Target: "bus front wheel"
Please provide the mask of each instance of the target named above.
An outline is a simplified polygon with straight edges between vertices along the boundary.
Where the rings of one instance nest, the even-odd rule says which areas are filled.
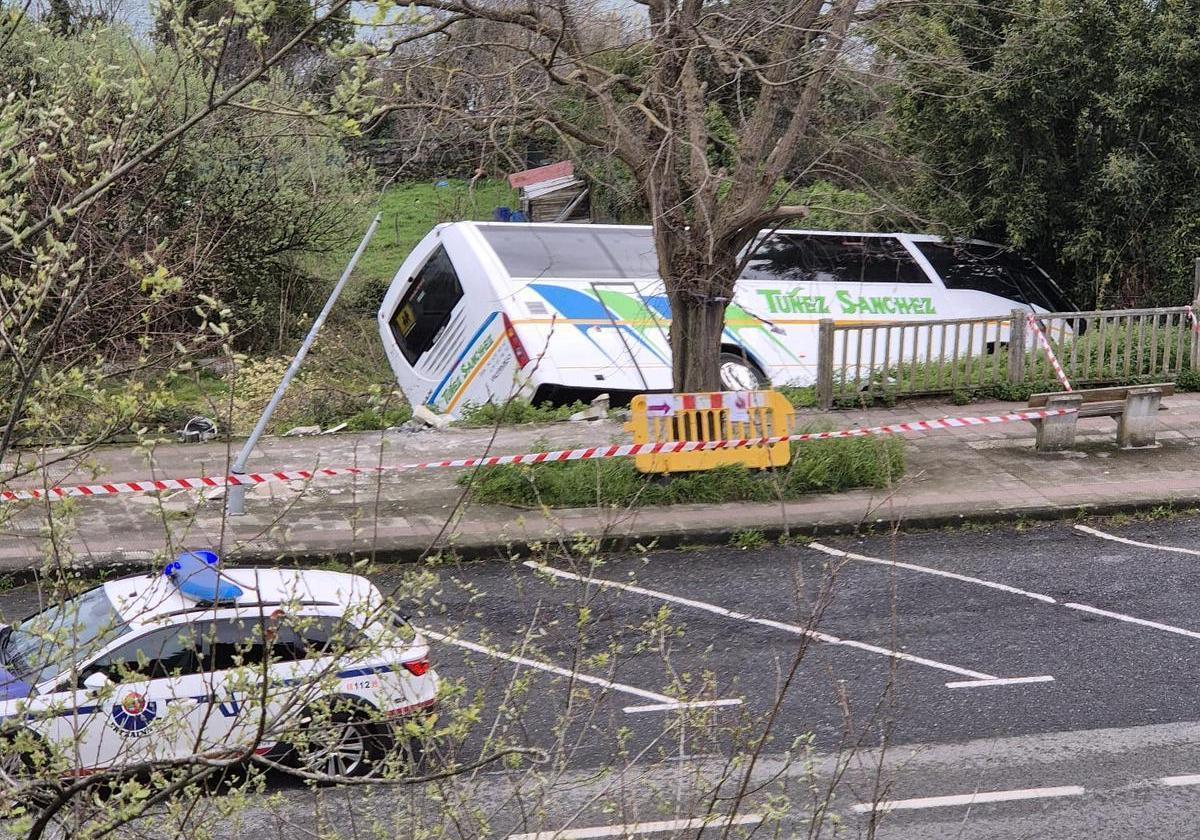
[[[721,383],[723,388],[730,391],[753,390],[762,390],[768,386],[767,378],[756,365],[745,356],[732,352],[724,351],[720,354],[719,362]]]

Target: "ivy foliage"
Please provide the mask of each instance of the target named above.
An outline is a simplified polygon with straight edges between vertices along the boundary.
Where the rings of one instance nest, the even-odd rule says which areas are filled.
[[[891,109],[898,143],[922,164],[910,191],[910,200],[953,232],[1009,242],[1023,249],[1067,283],[1080,305],[1179,305],[1191,297],[1192,260],[1200,255],[1200,194],[1190,187],[1200,179],[1200,111],[1188,105],[1200,95],[1200,4],[1192,0],[987,0],[965,6],[921,4],[897,23],[893,43],[899,74]]]

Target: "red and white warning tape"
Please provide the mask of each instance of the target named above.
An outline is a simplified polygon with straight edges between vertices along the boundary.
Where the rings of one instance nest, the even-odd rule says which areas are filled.
[[[1195,332],[1200,333],[1200,318],[1198,318],[1192,305],[1187,305],[1185,308],[1188,319],[1192,326],[1192,330]]]
[[[542,463],[613,458],[650,454],[720,450],[769,445],[786,442],[889,435],[960,428],[1017,421],[1029,421],[1075,413],[1077,408],[1020,411],[999,415],[923,420],[875,427],[730,440],[664,442],[593,447],[515,455],[486,456],[375,467],[340,467],[193,478],[163,479],[53,487],[48,489],[0,490],[0,502],[97,496],[170,490],[208,489],[239,485],[248,485],[349,475],[365,475],[412,470]]]
[[[1028,323],[1035,334],[1045,354],[1055,373],[1056,377],[1064,390],[1069,392],[1073,389],[1048,339],[1034,315],[1030,314],[1028,318]]]

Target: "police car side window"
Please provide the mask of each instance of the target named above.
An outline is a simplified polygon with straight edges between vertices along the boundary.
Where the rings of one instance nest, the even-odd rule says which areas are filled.
[[[191,625],[182,625],[152,631],[124,644],[93,662],[82,676],[97,672],[105,673],[114,682],[131,681],[139,679],[160,679],[197,673],[199,668],[195,633]]]
[[[364,645],[365,639],[360,630],[343,618],[323,615],[304,615],[289,620],[309,656],[335,652],[349,651]]]
[[[239,667],[261,665],[267,658],[272,663],[292,661],[304,657],[303,644],[293,629],[284,623],[269,617],[238,617],[205,622],[201,632],[203,667],[205,671],[227,670]]]

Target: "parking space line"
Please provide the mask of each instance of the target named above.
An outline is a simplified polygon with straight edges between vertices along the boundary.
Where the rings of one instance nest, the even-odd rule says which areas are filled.
[[[995,680],[999,677],[866,643],[844,639],[797,625],[762,618],[727,609],[720,606],[630,584],[593,577],[587,577],[561,570],[532,561],[525,561],[524,566],[558,577],[626,591],[700,610],[731,619],[759,625],[823,642],[862,650],[980,680]]]
[[[1070,609],[1089,613],[1169,633],[1200,639],[1200,632],[1120,613],[1110,611],[1078,603],[1061,603],[1047,596],[1018,589],[994,582],[945,572],[940,570],[917,565],[874,558],[830,548],[817,543],[809,543],[810,547],[831,555],[888,566],[893,566],[973,583]]]
[[[1181,786],[1187,786],[1200,784],[1200,774],[1184,775],[1164,777],[1157,780],[1159,784],[1172,787]]]
[[[673,710],[685,707],[689,709],[740,705],[744,702],[739,698],[705,701],[693,701],[682,705],[678,700],[667,703],[623,707],[623,713],[632,714],[648,712]]]
[[[733,816],[717,815],[703,818],[681,819],[560,830],[508,835],[507,840],[592,840],[592,838],[623,837],[634,834],[662,833],[705,828],[717,828],[740,825],[758,825],[765,820],[765,814],[742,814]]]
[[[956,681],[945,683],[946,687],[951,689],[985,687],[991,687],[1011,685],[1050,682],[1054,681],[1054,677],[1050,675],[1042,675],[1040,676],[1005,678],[1000,678],[988,680]]]
[[[884,812],[885,811],[971,805],[1000,802],[1072,796],[1082,795],[1086,792],[1082,786],[1061,786],[1059,787],[1033,788],[941,796],[865,803],[854,805],[851,809],[857,813]]]
[[[1200,550],[1142,542],[1122,537],[1080,524],[1075,524],[1074,529],[1083,533],[1103,539],[1128,545],[1161,551],[1188,555],[1200,557]]]
[[[1050,604],[1057,603],[1056,599],[1050,596],[1017,588],[996,582],[950,572],[934,568],[903,562],[871,557],[829,547],[817,542],[811,542],[808,547],[832,556],[876,564],[897,567],[970,583],[1029,598]]]
[[[588,684],[653,701],[652,705],[624,707],[623,711],[630,714],[652,711],[668,711],[710,707],[740,705],[743,701],[739,698],[711,701],[684,701],[665,695],[563,668],[555,665],[523,657],[425,628],[414,628],[420,633],[432,639],[516,664],[570,678]]]
[[[1148,627],[1166,632],[1180,635],[1200,640],[1200,633],[1175,626],[1152,621],[1076,603],[1063,603],[1064,607],[1106,617],[1125,622]]]

